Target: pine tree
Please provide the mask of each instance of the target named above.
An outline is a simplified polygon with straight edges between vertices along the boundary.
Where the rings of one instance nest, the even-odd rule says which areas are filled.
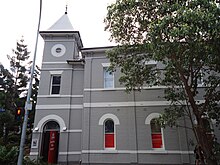
[[[28,51],[27,46],[24,41],[23,36],[16,44],[16,48],[12,50],[12,55],[7,55],[10,63],[10,70],[5,69],[1,63],[0,67],[1,71],[0,73],[0,77],[3,81],[0,85],[0,108],[4,108],[5,112],[0,114],[0,140],[3,136],[3,145],[10,145],[11,142],[19,142],[19,129],[22,123],[22,117],[18,122],[15,118],[16,109],[19,107],[24,110],[24,108],[27,95],[27,88],[30,75],[30,70],[32,62],[29,60],[29,56],[30,52]],[[40,70],[37,66],[34,73],[34,77],[32,93],[33,110],[30,114],[29,125],[32,125],[34,118],[34,113],[37,97],[37,92],[39,84],[39,78]],[[10,132],[10,137],[8,136]],[[17,144],[12,144],[15,145]]]

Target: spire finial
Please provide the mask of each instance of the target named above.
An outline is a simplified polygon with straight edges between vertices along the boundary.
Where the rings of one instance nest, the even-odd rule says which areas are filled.
[[[65,14],[67,14],[68,6],[66,3],[66,9]]]

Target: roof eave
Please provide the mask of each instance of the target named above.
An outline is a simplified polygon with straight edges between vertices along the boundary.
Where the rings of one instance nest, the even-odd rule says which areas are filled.
[[[39,32],[42,37],[44,38],[46,36],[54,36],[52,35],[57,36],[62,36],[71,35],[75,35],[77,43],[80,49],[84,48],[83,47],[83,45],[79,31],[67,30],[58,30],[60,31],[56,30],[48,30],[44,31],[41,31]]]

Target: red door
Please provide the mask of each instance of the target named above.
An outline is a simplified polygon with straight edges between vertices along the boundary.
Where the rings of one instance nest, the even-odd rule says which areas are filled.
[[[58,131],[50,131],[49,145],[48,154],[48,163],[56,163],[57,159],[57,151],[58,147],[57,149],[58,145],[57,146],[58,142]]]

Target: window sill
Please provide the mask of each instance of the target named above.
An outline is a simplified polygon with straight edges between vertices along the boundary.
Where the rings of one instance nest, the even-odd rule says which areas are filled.
[[[152,148],[152,151],[159,152],[166,152],[165,148]]]
[[[51,94],[48,96],[53,97],[60,97],[62,95],[58,94]]]
[[[103,152],[106,153],[119,153],[117,152],[119,151],[114,148],[104,148]]]
[[[117,89],[113,87],[111,88],[105,88],[105,87],[102,89],[107,91],[109,90],[112,91],[110,90],[115,90]]]
[[[116,150],[116,148],[104,148],[104,150],[112,150],[110,151],[115,150]]]

